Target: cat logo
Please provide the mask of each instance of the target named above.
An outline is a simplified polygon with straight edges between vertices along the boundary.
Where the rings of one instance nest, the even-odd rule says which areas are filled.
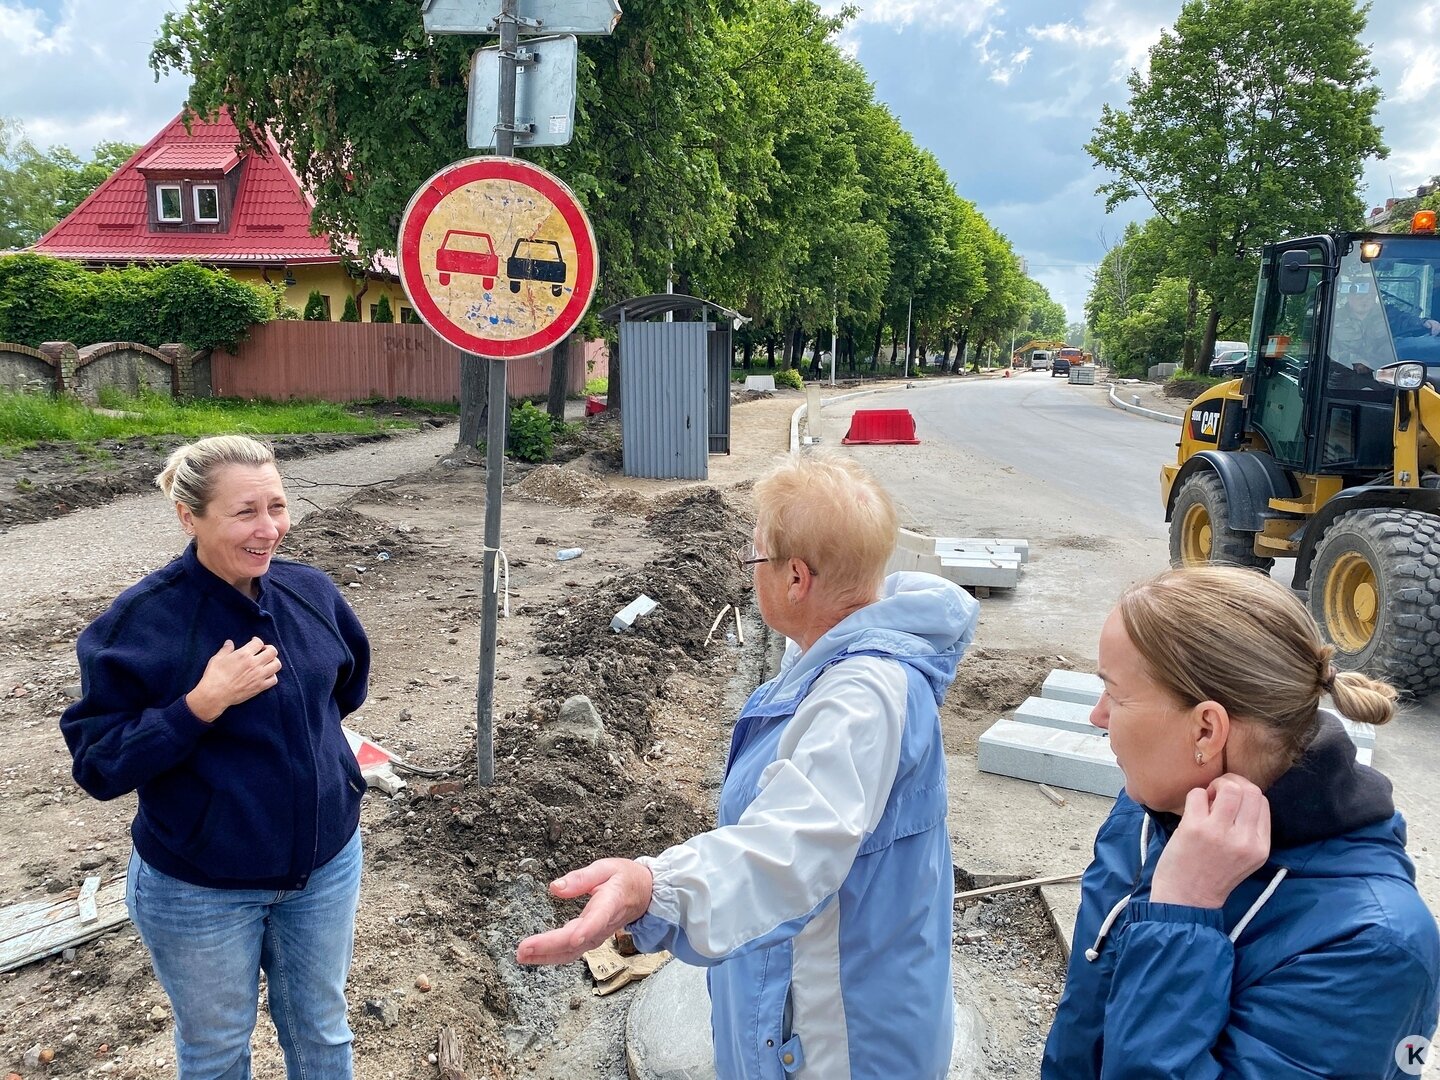
[[[1190,418],[1190,435],[1193,440],[1211,443],[1218,443],[1218,437],[1221,413],[1220,405],[1206,405],[1192,410]]]

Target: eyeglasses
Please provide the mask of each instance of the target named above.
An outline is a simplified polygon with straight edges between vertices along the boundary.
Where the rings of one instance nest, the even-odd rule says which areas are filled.
[[[736,551],[735,555],[738,567],[743,571],[754,565],[771,561],[768,557],[760,556],[753,541],[743,548]]]

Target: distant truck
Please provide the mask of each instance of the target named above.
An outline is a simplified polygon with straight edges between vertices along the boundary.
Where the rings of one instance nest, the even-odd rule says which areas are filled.
[[[1030,367],[1030,371],[1044,371],[1049,369],[1051,365],[1052,356],[1050,351],[1038,349],[1031,352]]]

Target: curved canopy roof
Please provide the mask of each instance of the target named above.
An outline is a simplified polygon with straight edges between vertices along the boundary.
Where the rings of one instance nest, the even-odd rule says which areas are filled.
[[[609,306],[598,313],[602,320],[612,323],[650,319],[672,312],[699,312],[703,315],[713,314],[717,320],[748,322],[747,318],[732,310],[700,298],[683,294],[664,293],[632,298]]]

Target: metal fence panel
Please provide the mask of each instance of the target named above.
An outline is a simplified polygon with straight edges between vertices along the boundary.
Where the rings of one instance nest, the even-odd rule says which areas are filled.
[[[620,374],[623,404],[622,437],[625,475],[659,479],[708,479],[707,324],[698,322],[648,323],[626,321],[620,324]]]

